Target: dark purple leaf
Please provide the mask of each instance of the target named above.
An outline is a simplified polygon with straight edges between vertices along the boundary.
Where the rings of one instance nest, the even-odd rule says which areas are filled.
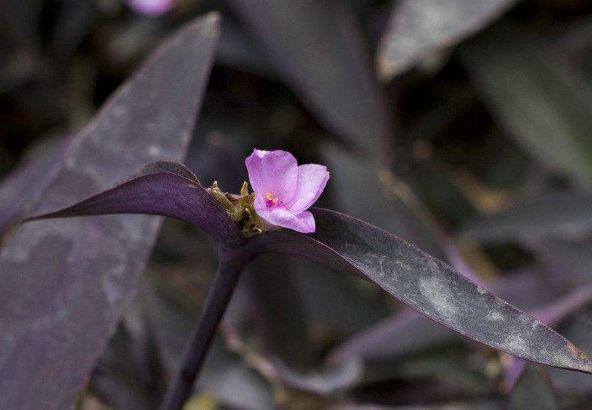
[[[243,241],[243,237],[236,225],[221,207],[199,183],[188,169],[177,164],[166,162],[157,162],[146,166],[139,176],[69,207],[50,213],[32,217],[26,220],[31,221],[43,219],[115,214],[140,214],[161,215],[189,222],[208,233],[218,242],[236,246]]]
[[[577,289],[549,304],[531,311],[532,316],[549,326],[555,326],[567,317],[575,312],[582,309],[592,302],[592,286],[588,285]],[[513,358],[508,367],[505,376],[505,381],[506,387],[510,388],[515,385],[527,365],[522,359]]]
[[[411,309],[404,308],[387,318],[381,321],[364,331],[357,334],[333,350],[329,357],[331,362],[341,362],[357,358],[370,362],[384,360],[418,352],[427,348],[448,343],[457,339],[458,335],[451,331],[432,322]]]
[[[30,408],[61,409],[73,406],[79,390],[83,388],[97,360],[114,330],[122,309],[144,266],[159,227],[159,218],[112,216],[77,220],[41,221],[24,225],[7,241],[0,254],[2,333],[0,337],[0,373],[12,375],[0,378],[0,408]],[[187,26],[162,47],[105,105],[93,121],[73,139],[56,174],[41,196],[43,200],[34,210],[38,214],[64,207],[83,197],[106,189],[125,178],[148,162],[161,159],[180,160],[184,156],[210,69],[218,33],[218,17],[210,15]]]
[[[560,392],[571,395],[580,395],[584,397],[589,397],[592,391],[592,382],[591,378],[584,374],[565,371],[560,369],[549,369],[549,374],[551,377],[553,386]],[[568,319],[560,328],[567,337],[588,350],[592,349],[592,339],[590,336],[592,333],[592,311],[590,308]]]
[[[426,316],[472,339],[519,357],[552,366],[592,373],[592,365],[581,351],[563,337],[530,316],[475,285],[446,264],[431,257],[398,237],[356,219],[333,211],[318,208],[313,211],[317,224],[317,231],[313,236],[299,235],[286,230],[268,233],[254,243],[264,251],[283,253],[299,256],[343,270],[359,274],[367,278],[391,295],[407,304]]]
[[[443,51],[455,45],[467,37],[482,29],[514,4],[518,0],[425,0],[420,2],[412,0],[403,0],[396,3],[391,14],[388,30],[382,38],[378,54],[378,70],[381,77],[387,80],[407,70],[418,63],[436,56]]]
[[[21,164],[4,179],[0,185],[0,241],[13,227],[17,225],[21,217],[28,211],[30,207],[36,204],[41,194],[52,180],[60,165],[61,161],[71,137],[63,137],[55,139],[51,139],[37,147],[29,154]]]
[[[530,409],[551,410],[557,410],[559,407],[548,376],[543,368],[533,365],[528,365],[522,375],[512,392],[509,398],[507,410],[526,410]]]
[[[312,354],[313,346],[308,335],[309,324],[305,315],[302,297],[297,286],[297,278],[291,263],[284,258],[262,257],[249,266],[249,270],[242,280],[246,284],[254,313],[253,320],[257,322],[253,328],[260,339],[266,352],[271,355],[278,358],[288,366],[298,369],[303,369],[315,364],[315,359]]]
[[[588,189],[592,188],[592,144],[589,134],[592,124],[592,87],[565,61],[537,39],[526,36],[523,32],[509,30],[503,27],[497,27],[466,43],[461,50],[461,57],[492,114],[501,126],[530,154],[545,164],[568,175]]]
[[[446,257],[443,247],[430,229],[429,225],[430,221],[422,220],[392,192],[387,192],[379,178],[377,170],[367,166],[367,162],[359,160],[347,152],[334,146],[325,146],[324,155],[325,162],[331,171],[331,187],[334,191],[339,205],[339,209],[345,212],[405,238],[427,252],[441,259]]]
[[[557,287],[562,286],[575,287],[590,283],[592,279],[592,241],[589,237],[578,240],[570,240],[552,237],[546,237],[527,241],[526,246],[538,256],[539,260],[545,263],[552,273],[552,277],[556,283]]]
[[[260,44],[265,56],[283,76],[285,80],[328,128],[369,153],[379,156],[385,139],[393,133],[383,98],[375,80],[360,32],[347,2],[331,0],[323,3],[313,0],[285,1],[261,0],[228,1],[230,7],[235,10],[249,31]]]
[[[532,198],[527,198],[495,214],[468,223],[462,233],[473,239],[485,242],[493,242],[544,238],[550,235],[573,236],[579,236],[590,231],[592,227],[592,194],[577,192],[551,192]]]
[[[395,358],[452,342],[458,339],[458,335],[444,327],[438,325],[411,309],[407,308],[398,311],[389,317],[377,323],[365,330],[355,335],[334,349],[329,356],[331,360],[336,361],[350,360],[355,357],[368,361],[377,361]],[[545,282],[537,272],[523,272],[495,282],[489,288],[499,295],[524,309],[539,306],[550,301],[558,292],[552,292],[549,283]]]

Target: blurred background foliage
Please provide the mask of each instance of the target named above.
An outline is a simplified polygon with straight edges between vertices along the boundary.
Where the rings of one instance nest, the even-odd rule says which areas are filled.
[[[592,280],[592,5],[586,0],[513,1],[509,0],[333,0],[178,0],[171,11],[160,17],[141,16],[117,0],[1,0],[0,5],[0,175],[7,175],[21,164],[38,161],[63,137],[85,124],[105,100],[165,36],[196,16],[215,9],[222,13],[223,27],[214,68],[186,162],[206,186],[216,179],[224,190],[236,192],[247,175],[242,161],[253,148],[290,150],[300,161],[328,164],[332,178],[320,205],[352,214],[401,236],[452,265],[517,306],[536,313],[585,350],[592,352],[592,311],[585,308],[591,297],[571,297]],[[584,409],[592,407],[592,379],[584,375],[529,365],[518,373],[519,361],[472,343],[396,304],[363,281],[301,261],[262,257],[243,276],[189,409],[346,408],[565,409]],[[198,312],[217,262],[208,238],[184,224],[166,220],[142,283],[79,401],[82,409],[146,409],[156,407]],[[20,189],[35,183],[39,174],[20,181]]]

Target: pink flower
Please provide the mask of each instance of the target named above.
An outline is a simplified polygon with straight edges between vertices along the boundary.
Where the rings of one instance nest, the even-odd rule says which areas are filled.
[[[129,7],[135,11],[142,14],[155,17],[163,14],[169,11],[173,6],[174,0],[125,0]]]
[[[255,149],[251,155],[245,160],[250,182],[255,194],[254,207],[259,216],[269,223],[304,233],[311,233],[315,231],[315,222],[312,213],[307,210],[319,197],[323,191],[329,178],[329,173],[324,165],[308,164],[298,166],[297,161],[291,153],[282,150],[268,151]]]

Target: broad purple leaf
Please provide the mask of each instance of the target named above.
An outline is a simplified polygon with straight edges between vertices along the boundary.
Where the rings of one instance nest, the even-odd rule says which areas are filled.
[[[299,256],[343,270],[359,274],[377,285],[389,294],[407,304],[424,315],[472,339],[519,357],[551,366],[591,373],[592,365],[583,353],[567,340],[530,316],[475,285],[446,264],[428,255],[400,238],[359,220],[333,211],[318,208],[313,210],[317,224],[317,231],[309,236],[286,231],[269,232],[253,245],[260,246],[263,251],[283,253]]]
[[[592,87],[561,56],[554,53],[537,39],[529,37],[522,32],[496,27],[465,44],[461,49],[461,56],[476,86],[482,94],[484,102],[500,125],[533,157],[561,172],[569,175],[587,189],[592,188],[592,142],[589,131],[592,127]]]
[[[465,38],[482,29],[512,6],[517,0],[403,0],[396,3],[393,8],[390,19],[389,26],[380,43],[377,60],[377,68],[380,75],[384,80],[388,80],[417,64],[438,55],[442,51],[452,47]]]
[[[217,242],[226,244],[230,246],[237,246],[243,241],[243,237],[236,225],[222,208],[205,189],[201,186],[189,169],[170,162],[156,162],[145,167],[139,176],[64,209],[32,217],[26,220],[31,221],[44,219],[99,215],[120,214],[145,214],[166,216],[188,222],[210,234]]]
[[[17,225],[21,217],[28,211],[30,207],[36,204],[41,194],[52,180],[60,165],[61,160],[70,141],[70,137],[53,138],[41,144],[28,154],[24,161],[4,179],[0,185],[0,241],[11,229]]]
[[[592,230],[592,194],[580,192],[551,192],[538,196],[524,199],[497,213],[468,223],[462,232],[472,239],[484,242],[496,242],[514,240],[530,240],[549,237],[549,235],[560,236],[579,236]]]
[[[238,14],[248,30],[260,44],[265,56],[283,76],[285,80],[325,125],[329,129],[357,146],[379,157],[384,140],[392,135],[391,126],[384,99],[375,81],[359,28],[356,24],[348,3],[332,0],[325,2],[310,0],[288,1],[258,0],[237,0],[228,2],[230,7]]]
[[[85,384],[93,367],[114,330],[122,309],[144,266],[159,227],[160,219],[151,217],[111,216],[76,220],[41,221],[25,225],[8,240],[0,255],[1,302],[0,373],[11,377],[0,377],[0,408],[59,409],[73,407],[78,392]],[[157,51],[154,55],[105,105],[93,121],[75,137],[65,153],[63,162],[41,197],[44,201],[34,209],[37,214],[64,207],[83,197],[106,189],[134,172],[147,162],[162,159],[179,160],[184,156],[209,74],[218,33],[218,18],[213,14],[188,25]]]

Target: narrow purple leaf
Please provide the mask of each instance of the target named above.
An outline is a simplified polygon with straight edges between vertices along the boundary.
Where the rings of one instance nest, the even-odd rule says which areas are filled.
[[[536,409],[541,410],[555,410],[559,408],[555,394],[553,390],[548,376],[544,369],[533,365],[528,365],[510,395],[506,409],[511,410]]]
[[[263,251],[283,253],[299,256],[337,268],[362,275],[391,295],[405,303],[424,315],[467,337],[524,359],[556,367],[592,373],[592,364],[583,353],[562,336],[530,316],[469,281],[451,267],[416,248],[402,239],[357,219],[332,211],[318,208],[313,210],[317,224],[317,232],[312,235],[303,235],[283,230],[266,234],[256,243]]]
[[[555,326],[560,322],[570,315],[586,306],[592,302],[592,285],[588,285],[573,291],[561,298],[548,305],[531,311],[532,316],[549,326]],[[524,371],[526,364],[524,360],[514,358],[507,366],[504,378],[504,382],[505,386],[508,390],[512,389]]]
[[[499,26],[462,45],[461,59],[473,81],[475,87],[483,96],[483,101],[497,124],[535,159],[557,171],[569,176],[582,187],[589,191],[592,186],[592,146],[588,132],[592,127],[592,88],[584,76],[559,54],[548,48],[543,40],[525,30],[515,30]]]
[[[137,217],[86,218],[81,220],[41,221],[24,225],[8,239],[0,254],[1,312],[2,331],[0,335],[0,374],[11,377],[0,377],[0,408],[60,409],[73,407],[78,393],[84,386],[118,321],[123,307],[145,265],[159,227],[159,218]],[[34,210],[38,214],[62,208],[85,196],[107,189],[128,176],[147,162],[164,159],[179,160],[184,156],[209,74],[218,35],[218,17],[210,14],[188,25],[157,51],[139,71],[113,95],[93,120],[70,143],[59,167]]]
[[[142,173],[153,170],[158,172],[142,175],[66,208],[49,213],[27,218],[26,221],[31,221],[44,219],[115,214],[145,214],[166,216],[188,222],[205,231],[220,243],[224,243],[230,246],[236,246],[242,242],[244,238],[234,223],[220,206],[192,175],[191,171],[181,166],[168,162],[159,162],[149,165]],[[176,173],[158,171],[166,169],[181,172],[190,179]]]
[[[387,80],[405,71],[418,63],[435,56],[483,28],[514,4],[518,0],[425,0],[420,2],[412,0],[403,0],[398,2],[393,6],[388,29],[381,41],[378,54],[378,70],[381,77]]]
[[[368,361],[377,361],[390,359],[447,343],[457,339],[458,335],[446,328],[438,325],[410,308],[405,308],[396,312],[389,317],[376,323],[365,330],[353,336],[340,345],[333,349],[329,356],[331,361],[342,361],[357,358]],[[486,288],[501,296],[505,299],[517,304],[523,309],[541,305],[548,302],[557,296],[557,291],[552,291],[548,283],[542,280],[539,272],[528,272],[514,273],[509,277],[500,279]],[[464,274],[461,266],[454,265],[459,272]],[[457,256],[451,256],[452,261]],[[471,276],[464,275],[471,280]]]
[[[391,123],[383,96],[374,77],[369,58],[361,33],[348,3],[337,1],[320,2],[313,0],[285,1],[259,0],[236,0],[227,2],[241,19],[251,35],[258,41],[264,54],[295,92],[327,128],[377,158],[381,155],[384,141],[392,135]]]

